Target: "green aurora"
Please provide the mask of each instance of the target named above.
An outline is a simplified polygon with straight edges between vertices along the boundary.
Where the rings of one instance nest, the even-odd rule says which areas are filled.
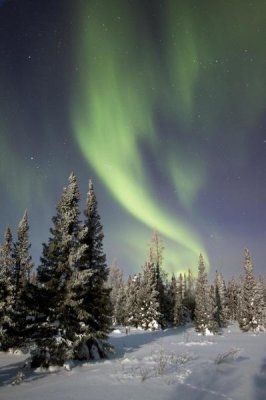
[[[198,137],[215,136],[217,125],[221,120],[225,120],[224,127],[232,122],[227,110],[231,108],[234,112],[234,119],[240,122],[245,114],[245,127],[240,125],[224,139],[233,155],[238,147],[236,164],[244,162],[248,131],[261,114],[265,87],[260,83],[263,70],[257,55],[261,53],[261,43],[256,43],[256,33],[247,3],[238,9],[237,2],[214,4],[204,1],[198,7],[194,1],[183,3],[166,0],[161,7],[160,26],[156,36],[163,38],[156,42],[137,6],[131,3],[117,0],[110,3],[89,1],[81,10],[79,20],[81,28],[77,34],[79,46],[78,57],[80,68],[80,80],[76,84],[76,93],[72,116],[74,133],[83,155],[99,176],[116,200],[137,219],[152,229],[156,229],[166,238],[172,241],[166,261],[170,271],[185,264],[194,265],[200,252],[208,256],[194,226],[168,211],[160,201],[155,187],[150,184],[149,171],[142,158],[142,147],[148,148],[156,167],[161,168],[156,161],[161,153],[165,154],[163,168],[165,177],[175,189],[177,205],[187,211],[188,215],[195,215],[195,204],[198,194],[203,190],[208,178],[208,167],[204,157],[191,156],[177,139],[161,145],[156,116],[158,106],[164,120],[168,119],[183,127],[184,135],[192,136],[196,127]],[[260,23],[264,18],[259,9],[253,9],[255,20]],[[252,63],[252,57],[258,63],[255,73]],[[241,80],[239,80],[239,63],[241,63]],[[248,93],[244,83],[248,81]],[[207,3],[209,12],[205,13]]]
[[[112,194],[129,213],[151,229],[156,229],[166,238],[175,243],[176,248],[168,252],[166,263],[174,268],[178,265],[193,265],[200,252],[205,253],[204,247],[194,229],[176,215],[174,219],[167,209],[158,202],[155,189],[150,187],[149,180],[141,154],[141,147],[147,145],[155,160],[160,151],[160,144],[154,120],[154,111],[159,98],[157,81],[160,68],[156,71],[157,61],[154,46],[148,32],[140,40],[137,34],[136,17],[134,19],[134,8],[129,9],[125,2],[116,1],[109,5],[97,2],[90,2],[88,9],[82,10],[83,20],[81,24],[83,31],[81,42],[80,56],[81,74],[80,88],[75,103],[73,117],[74,131],[81,150],[88,161],[93,167]],[[179,200],[184,206],[191,204],[201,186],[203,177],[198,168],[196,174],[184,164],[180,165],[178,154],[174,154],[169,165],[169,172],[172,176]],[[189,102],[187,95],[184,103]]]
[[[168,272],[196,267],[199,253],[215,258],[222,239],[229,237],[222,219],[223,215],[231,233],[230,217],[236,233],[242,217],[241,208],[254,210],[262,197],[259,184],[263,170],[258,164],[263,158],[254,158],[253,149],[259,148],[264,127],[266,82],[265,73],[266,8],[265,2],[190,0],[183,2],[173,0],[157,1],[97,0],[58,1],[53,9],[44,2],[35,7],[29,2],[23,6],[15,0],[23,15],[13,13],[12,2],[6,2],[2,8],[3,39],[1,49],[3,57],[0,67],[0,79],[2,95],[0,107],[0,180],[2,192],[3,224],[21,216],[25,208],[34,208],[32,224],[36,243],[39,239],[39,227],[44,226],[40,235],[44,241],[49,221],[37,213],[52,215],[54,205],[70,167],[84,183],[88,176],[95,173],[101,182],[95,181],[101,196],[107,242],[112,254],[120,252],[117,243],[122,243],[123,262],[130,258],[132,266],[139,267],[143,264],[147,245],[154,229],[161,233],[165,242],[165,261]],[[245,184],[253,187],[257,196],[248,195]],[[108,201],[114,200],[110,207],[116,216],[109,215]],[[210,237],[213,232],[217,240],[216,245]],[[253,178],[253,170],[257,175],[257,180]]]

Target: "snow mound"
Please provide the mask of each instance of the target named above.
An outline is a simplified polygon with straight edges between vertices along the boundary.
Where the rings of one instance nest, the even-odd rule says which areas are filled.
[[[117,334],[121,334],[121,331],[118,329],[116,329],[112,331],[112,333]]]
[[[74,366],[74,365],[73,361],[68,361],[64,363],[63,368],[67,371],[71,371]]]

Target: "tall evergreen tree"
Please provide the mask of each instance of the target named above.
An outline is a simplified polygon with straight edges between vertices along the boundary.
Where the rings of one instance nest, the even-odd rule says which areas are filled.
[[[170,283],[168,287],[167,299],[168,301],[168,322],[172,327],[174,324],[174,312],[176,296],[177,288],[176,278],[174,274],[173,272]]]
[[[209,325],[210,317],[210,308],[208,282],[203,256],[200,254],[199,258],[198,269],[198,275],[196,283],[195,296],[195,317],[194,322],[196,331],[205,334],[207,329]]]
[[[111,324],[112,308],[110,298],[110,290],[107,286],[108,270],[106,262],[106,256],[103,249],[103,243],[104,235],[98,208],[97,200],[91,179],[90,179],[85,212],[85,220],[82,238],[80,242],[84,249],[84,251],[80,259],[80,269],[83,275],[86,274],[86,284],[82,279],[76,294],[76,298],[82,300],[81,307],[83,311],[88,313],[88,317],[85,321],[85,325],[88,327],[89,339],[88,346],[94,345],[98,346],[98,340],[106,339],[111,328]]]
[[[29,228],[27,212],[26,210],[22,219],[19,224],[18,228],[17,237],[17,241],[15,245],[15,258],[16,262],[15,269],[15,274],[14,278],[15,282],[15,308],[17,308],[20,297],[23,290],[30,281],[30,276],[33,265],[32,259],[29,251],[31,245],[29,241]]]
[[[182,294],[182,282],[181,278],[182,274],[180,274],[178,282],[173,274],[171,284],[172,301],[172,325],[176,327],[182,324],[183,322],[183,315]]]
[[[12,235],[10,228],[8,227],[5,233],[4,238],[5,239],[4,244],[0,246],[0,346],[3,350],[7,350],[12,344],[12,338],[10,338],[10,332],[13,327],[14,323],[14,311],[15,289],[13,276],[15,267],[14,248],[13,244]]]
[[[256,282],[253,271],[253,266],[250,254],[248,250],[249,249],[245,249],[245,254],[244,269],[245,273],[243,283],[242,301],[239,318],[239,325],[241,329],[245,331],[252,330],[256,330],[258,326],[257,316],[256,301]]]
[[[50,362],[62,364],[67,358],[73,357],[74,345],[76,341],[76,329],[79,321],[78,314],[80,314],[79,302],[73,296],[74,288],[77,282],[77,265],[84,251],[84,246],[80,249],[79,238],[80,230],[78,205],[80,196],[75,175],[72,173],[69,178],[68,186],[64,189],[57,207],[57,215],[52,219],[54,227],[50,229],[51,235],[47,244],[43,244],[43,254],[41,258],[41,264],[38,268],[38,273],[37,277],[39,285],[39,312],[40,316],[45,315],[43,322],[38,325],[36,329],[37,341],[40,349],[49,348],[50,356]]]
[[[264,289],[264,295],[263,299],[264,297],[264,303],[266,307],[266,286],[265,282],[264,275],[261,275],[262,280]]]
[[[192,320],[194,319],[195,303],[195,297],[194,280],[192,272],[189,268],[188,271],[186,289],[184,295],[183,303],[185,311],[187,315],[187,319]]]
[[[12,279],[14,287],[13,314],[13,323],[7,331],[9,340],[9,347],[24,347],[30,339],[31,335],[31,329],[29,321],[29,317],[32,311],[33,303],[30,293],[30,277],[33,266],[32,258],[29,252],[31,245],[29,239],[29,226],[27,213],[26,210],[19,224],[17,232],[17,240],[14,246],[14,265],[12,275]],[[10,241],[11,240],[11,236],[9,232]]]
[[[215,311],[214,316],[215,320],[217,323],[219,328],[225,327],[227,322],[228,315],[227,300],[225,283],[222,274],[217,272],[216,270],[215,285]]]
[[[238,292],[239,288],[237,283],[233,277],[228,283],[227,291],[228,305],[228,318],[235,321],[237,320],[238,302]]]
[[[120,286],[117,294],[117,298],[115,311],[115,315],[117,323],[122,325],[126,325],[127,319],[127,311],[126,306],[127,302],[126,291],[125,283],[123,281]]]
[[[106,281],[108,276],[108,271],[106,261],[106,256],[103,250],[103,243],[104,235],[100,217],[98,211],[98,206],[96,197],[92,181],[90,179],[89,184],[89,190],[87,196],[86,208],[84,212],[85,216],[85,221],[86,233],[84,237],[83,242],[88,246],[84,254],[84,264],[88,268],[98,271],[103,280]]]
[[[256,285],[255,302],[257,320],[258,324],[258,329],[263,330],[266,328],[265,323],[266,322],[265,317],[265,310],[264,293],[265,289],[263,276],[261,274]]]
[[[140,287],[138,292],[139,312],[140,326],[146,329],[156,329],[160,326],[158,322],[160,319],[160,306],[158,300],[158,293],[156,290],[156,282],[155,269],[153,264],[149,262],[146,262],[143,269],[143,276],[140,282]]]
[[[237,282],[237,312],[236,316],[237,316],[236,320],[239,322],[241,318],[243,306],[243,302],[244,282],[244,278],[242,274],[240,274],[239,279]]]
[[[124,286],[123,283],[123,274],[120,268],[118,267],[116,262],[114,262],[111,266],[109,270],[108,283],[108,285],[111,290],[110,294],[110,298],[112,306],[112,315],[113,325],[119,323],[117,319],[117,312],[118,308],[121,304],[121,296],[123,292],[122,287]]]
[[[127,324],[131,326],[137,327],[140,326],[141,321],[140,320],[140,309],[139,292],[141,284],[141,275],[136,273],[133,277],[129,276],[127,283],[126,295],[127,297],[126,308],[128,311]]]
[[[215,284],[211,284],[208,289],[208,300],[207,305],[208,313],[207,311],[208,317],[207,328],[210,332],[214,333],[218,333],[219,329],[218,321],[219,317],[219,313],[217,311],[220,307],[220,300],[216,285]]]
[[[2,249],[2,255],[5,267],[4,268],[8,283],[8,290],[6,294],[5,305],[5,336],[2,341],[2,346],[4,350],[13,347],[24,347],[30,339],[31,335],[29,317],[31,313],[34,302],[31,297],[30,292],[30,276],[33,265],[31,256],[29,252],[31,245],[29,239],[29,226],[27,212],[25,212],[23,217],[18,226],[17,236],[17,240],[14,245],[10,228],[8,228],[5,234],[5,243]]]
[[[157,301],[159,304],[159,308],[160,318],[159,323],[163,328],[167,323],[167,299],[166,290],[167,278],[167,274],[163,268],[163,252],[164,248],[162,239],[156,230],[153,234],[151,241],[151,246],[150,246],[148,262],[149,263],[154,266],[155,274],[155,281],[157,296]]]

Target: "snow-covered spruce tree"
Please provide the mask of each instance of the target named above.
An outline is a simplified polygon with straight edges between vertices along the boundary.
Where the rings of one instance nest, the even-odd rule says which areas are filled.
[[[210,332],[214,333],[218,333],[219,329],[219,326],[217,320],[217,293],[216,286],[215,284],[211,284],[208,289],[208,315],[209,315],[207,328]]]
[[[265,324],[266,322],[265,315],[265,311],[264,292],[265,288],[264,284],[264,280],[262,275],[260,275],[258,281],[256,285],[255,302],[255,306],[257,310],[256,312],[257,316],[258,326],[260,330],[264,330],[266,328]]]
[[[118,307],[119,309],[119,314],[121,311],[121,301],[123,301],[123,293],[124,289],[123,280],[123,274],[121,270],[118,266],[116,262],[113,262],[109,269],[108,283],[108,287],[111,289],[110,294],[110,298],[112,306],[112,321],[113,325],[119,324],[118,318]]]
[[[243,306],[243,303],[244,279],[243,275],[241,274],[237,282],[237,308],[236,319],[238,322],[241,318]]]
[[[115,311],[115,317],[118,324],[122,325],[126,325],[127,318],[127,314],[126,303],[127,303],[126,290],[125,284],[126,283],[122,282],[120,287],[118,291],[117,298],[116,306]]]
[[[244,269],[245,273],[243,282],[242,301],[239,318],[239,325],[242,330],[245,331],[253,330],[254,331],[259,328],[258,315],[258,311],[256,305],[256,281],[253,272],[253,266],[250,254],[248,250],[249,249],[245,249],[245,254]]]
[[[139,310],[140,326],[145,329],[158,329],[160,326],[158,322],[160,318],[160,308],[158,300],[158,293],[156,290],[156,285],[155,268],[153,264],[148,261],[144,265],[142,278],[140,282],[140,287],[138,293]]]
[[[157,300],[159,304],[159,308],[160,316],[159,323],[162,327],[167,325],[167,315],[168,311],[167,306],[167,295],[166,291],[167,281],[167,274],[163,268],[163,252],[164,248],[162,239],[157,231],[155,231],[152,236],[150,248],[149,253],[148,262],[154,266],[155,272],[155,277],[157,296]]]
[[[195,303],[195,297],[194,280],[192,272],[189,268],[188,271],[186,289],[184,295],[183,303],[186,315],[187,315],[187,319],[192,320],[194,319]]]
[[[17,235],[17,240],[14,246],[14,261],[15,261],[12,273],[12,279],[14,287],[13,314],[13,323],[7,331],[9,339],[9,347],[23,347],[30,338],[31,334],[30,318],[33,304],[30,292],[30,276],[33,265],[32,259],[29,250],[31,246],[29,239],[29,226],[27,212],[25,212],[18,226]]]
[[[168,302],[168,313],[167,318],[168,322],[172,327],[174,324],[174,311],[175,301],[177,289],[176,277],[175,276],[173,272],[170,283],[168,286],[167,300]]]
[[[265,282],[264,275],[261,276],[262,278],[264,289],[264,303],[266,307],[266,286]]]
[[[128,325],[132,326],[137,328],[141,324],[140,313],[140,309],[139,292],[141,284],[141,274],[135,274],[132,278],[130,275],[127,282],[126,293],[126,299],[127,297],[126,304],[127,316],[126,320]]]
[[[26,210],[22,219],[19,224],[17,234],[17,241],[15,245],[15,256],[16,260],[15,273],[15,303],[19,296],[21,290],[30,280],[30,276],[33,266],[32,258],[29,252],[31,245],[29,241],[29,228],[27,212]]]
[[[108,271],[106,260],[106,256],[103,249],[103,243],[104,235],[98,208],[97,201],[92,182],[90,179],[85,212],[85,221],[84,226],[85,232],[81,242],[82,246],[85,246],[85,250],[80,260],[83,271],[90,274],[90,278],[87,282],[83,291],[81,308],[90,314],[84,323],[89,327],[89,338],[86,343],[90,351],[92,347],[97,346],[101,357],[103,354],[100,350],[101,344],[99,341],[106,339],[111,330],[112,316],[112,308],[110,298],[110,288],[107,287]],[[90,354],[93,355],[91,350]]]
[[[187,277],[186,273],[183,274],[182,287],[182,302],[184,301],[186,290],[187,292]]]
[[[210,319],[210,311],[209,292],[207,275],[205,270],[205,266],[203,257],[200,253],[198,267],[198,276],[196,281],[195,296],[195,313],[194,324],[196,331],[205,334],[208,328]]]
[[[14,299],[15,289],[13,276],[15,267],[14,248],[11,231],[8,226],[4,235],[4,244],[0,246],[0,347],[2,350],[6,350],[13,345],[13,341],[9,334],[14,324]]]
[[[215,293],[215,303],[214,318],[219,328],[225,327],[227,323],[228,315],[227,298],[225,282],[222,274],[217,272],[216,270],[215,285],[214,283]]]
[[[184,276],[181,272],[177,281],[177,299],[176,303],[175,320],[177,321],[174,323],[179,325],[184,324],[186,320],[186,316],[184,304],[185,287]]]
[[[35,335],[39,350],[39,352],[50,357],[39,357],[38,353],[33,359],[33,367],[40,363],[45,365],[50,364],[63,364],[65,360],[74,357],[75,345],[78,346],[77,339],[77,325],[83,320],[84,316],[80,309],[80,302],[74,298],[74,288],[80,281],[79,272],[77,266],[84,251],[84,246],[80,246],[79,237],[80,233],[79,212],[78,206],[80,196],[75,175],[70,174],[68,186],[64,189],[57,207],[57,215],[52,219],[54,226],[50,229],[51,235],[47,244],[43,244],[43,253],[41,259],[41,264],[38,268],[37,279],[39,288],[38,293],[38,312],[39,318],[36,323],[36,328]]]
[[[227,288],[228,309],[228,319],[231,320],[235,321],[237,320],[238,298],[238,292],[239,288],[237,283],[233,277],[228,283]]]
[[[182,294],[180,290],[180,283],[178,288],[178,284],[175,275],[173,274],[172,276],[168,294],[169,302],[169,307],[168,320],[171,325],[176,327],[183,323],[183,316],[182,309],[183,311],[182,302]]]

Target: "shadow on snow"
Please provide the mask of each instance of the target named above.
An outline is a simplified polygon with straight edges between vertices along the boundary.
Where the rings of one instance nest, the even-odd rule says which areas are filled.
[[[254,399],[257,400],[265,400],[266,398],[266,358],[264,358],[262,363],[260,369],[259,373],[255,375],[254,380],[254,391],[255,395]]]
[[[26,362],[30,359],[28,358],[25,360],[19,361],[11,363],[6,365],[0,366],[0,387],[6,385],[11,385],[15,380],[18,373],[21,372],[23,375],[23,381],[27,382],[29,381],[33,381],[41,378],[47,375],[47,373],[37,373],[27,366]]]

